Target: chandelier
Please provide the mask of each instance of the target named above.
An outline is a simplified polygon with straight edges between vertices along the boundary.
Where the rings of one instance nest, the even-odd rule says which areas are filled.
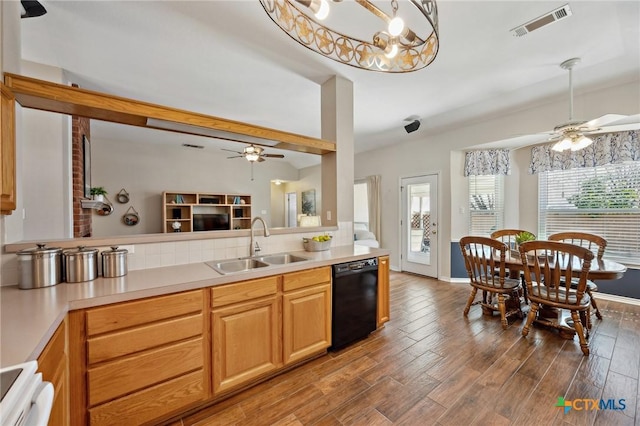
[[[439,46],[437,8],[435,0],[408,0],[403,2],[403,8],[399,10],[397,0],[391,0],[391,9],[386,12],[369,0],[357,0],[342,2],[342,0],[259,0],[266,12],[275,23],[294,40],[306,47],[324,56],[341,63],[362,69],[390,73],[403,73],[422,69],[431,63],[436,57]],[[350,35],[330,28],[321,22],[325,20],[342,28],[351,27]],[[354,10],[366,11],[372,15],[355,16]]]

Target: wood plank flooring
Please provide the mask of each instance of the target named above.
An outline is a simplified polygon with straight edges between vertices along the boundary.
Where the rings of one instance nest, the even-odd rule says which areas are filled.
[[[177,425],[369,425],[629,425],[640,424],[640,396],[638,385],[640,370],[640,307],[598,299],[598,303],[604,318],[601,322],[594,317],[590,340],[591,356],[583,357],[576,337],[573,341],[560,339],[556,331],[534,326],[526,339],[521,336],[522,321],[514,317],[507,330],[502,330],[499,315],[483,316],[479,305],[473,306],[467,319],[461,315],[471,287],[407,274],[391,272],[391,322],[368,338],[338,352],[333,352],[171,424]],[[562,408],[555,407],[559,396],[571,401],[579,399],[604,399],[625,400],[625,410],[571,410],[565,414]]]

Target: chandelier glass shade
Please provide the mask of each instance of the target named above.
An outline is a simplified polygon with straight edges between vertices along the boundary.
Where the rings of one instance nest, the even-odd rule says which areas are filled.
[[[335,0],[259,0],[267,14],[283,31],[300,44],[324,56],[341,63],[362,69],[390,73],[401,73],[414,71],[424,68],[434,60],[438,52],[439,44],[437,7],[435,0],[407,0],[402,2],[403,7],[399,10],[397,0],[383,1],[359,0],[348,1]],[[329,24],[340,31],[329,28]]]

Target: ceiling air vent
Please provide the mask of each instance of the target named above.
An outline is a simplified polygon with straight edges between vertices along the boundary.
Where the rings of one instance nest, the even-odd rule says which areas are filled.
[[[532,20],[524,24],[510,30],[514,36],[520,37],[549,24],[553,23],[566,18],[572,15],[572,13],[569,5],[565,3],[565,5]]]
[[[190,144],[186,143],[183,143],[182,146],[184,147],[198,149],[203,149],[204,147],[205,146],[199,145]]]

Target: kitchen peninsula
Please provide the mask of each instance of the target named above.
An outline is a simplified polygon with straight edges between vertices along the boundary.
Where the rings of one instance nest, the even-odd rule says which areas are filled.
[[[41,357],[51,352],[49,342],[68,335],[68,397],[60,400],[69,416],[70,424],[110,424],[116,415],[121,419],[130,416],[133,423],[163,420],[216,400],[323,353],[331,343],[330,328],[331,296],[331,265],[374,257],[379,259],[378,327],[388,320],[388,250],[357,246],[338,246],[323,252],[296,252],[310,260],[256,269],[241,273],[221,275],[204,263],[199,263],[133,271],[120,278],[103,278],[79,284],[65,283],[37,290],[20,290],[13,286],[0,289],[2,314],[1,357],[2,367],[37,358],[43,366],[47,363]],[[230,338],[251,339],[250,360],[231,357]]]

